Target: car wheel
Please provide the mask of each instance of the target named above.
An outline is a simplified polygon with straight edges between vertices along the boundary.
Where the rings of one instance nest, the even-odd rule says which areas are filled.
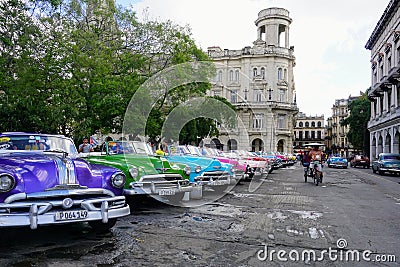
[[[107,232],[116,224],[116,220],[118,219],[112,218],[114,219],[109,219],[107,223],[104,223],[100,220],[94,221],[90,221],[88,222],[92,229],[97,232],[101,233],[102,232]]]
[[[372,171],[375,175],[376,171],[374,168],[374,167],[372,167]]]
[[[378,171],[379,176],[380,175],[384,175],[384,171],[381,171],[379,168]]]

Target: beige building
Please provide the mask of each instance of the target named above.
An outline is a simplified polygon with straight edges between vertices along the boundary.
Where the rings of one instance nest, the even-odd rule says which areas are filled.
[[[368,125],[368,129],[370,132],[370,156],[373,160],[380,152],[389,152],[400,153],[400,40],[400,13],[399,9],[400,1],[396,0],[391,0],[381,17],[366,44],[365,48],[371,51],[371,87],[369,91],[368,96],[371,102],[371,116]]]
[[[325,143],[325,132],[324,119],[324,115],[318,116],[308,116],[300,111],[296,117],[296,124],[294,130],[295,139],[293,143],[294,148],[301,149],[304,144],[317,142],[318,143]]]
[[[332,117],[328,119],[328,124],[327,129],[331,135],[327,139],[329,140],[331,152],[334,154],[339,154],[339,155],[348,157],[354,151],[352,145],[347,139],[347,134],[349,130],[349,126],[344,126],[340,123],[350,115],[348,106],[350,102],[360,97],[359,95],[354,97],[350,96],[346,99],[336,99],[332,107]]]
[[[257,38],[252,45],[239,50],[230,50],[217,47],[208,47],[208,54],[215,63],[217,71],[212,87],[207,94],[212,96],[217,95],[225,98],[237,107],[239,123],[237,129],[220,129],[221,135],[217,138],[212,138],[213,143],[222,146],[224,150],[239,149],[258,151],[275,151],[292,152],[294,136],[294,117],[298,111],[294,96],[295,87],[293,69],[295,65],[294,48],[289,45],[289,26],[292,21],[287,10],[282,8],[269,8],[260,11],[255,22]]]

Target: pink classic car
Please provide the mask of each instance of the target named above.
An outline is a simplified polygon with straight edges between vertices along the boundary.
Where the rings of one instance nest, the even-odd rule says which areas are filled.
[[[246,166],[242,164],[240,164],[238,160],[229,158],[219,154],[218,152],[212,149],[204,147],[203,148],[199,148],[194,146],[189,146],[186,147],[190,150],[191,154],[199,156],[208,157],[216,159],[222,163],[227,163],[232,165],[233,167],[233,172],[236,180],[238,181],[242,179],[244,179],[245,169],[246,171]]]
[[[264,179],[271,170],[271,165],[268,159],[257,156],[250,152],[243,150],[233,150],[229,153],[233,153],[239,158],[239,162],[246,165],[246,169],[245,176],[246,179],[251,179],[255,176],[257,176]]]

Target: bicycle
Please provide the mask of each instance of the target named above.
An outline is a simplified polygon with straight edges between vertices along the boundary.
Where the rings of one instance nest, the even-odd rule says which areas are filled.
[[[314,169],[313,175],[314,183],[317,187],[319,183],[322,183],[322,179],[323,175],[322,176],[322,171],[320,171],[319,172],[318,167],[320,163],[319,161],[314,161],[313,164],[313,171]]]
[[[304,172],[304,176],[305,182],[307,182],[307,178],[310,174],[309,175],[310,167],[309,169],[310,163],[308,162],[303,162]]]

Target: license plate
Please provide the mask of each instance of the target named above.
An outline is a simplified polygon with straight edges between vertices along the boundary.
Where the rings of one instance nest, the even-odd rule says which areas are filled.
[[[214,181],[213,180],[212,185],[224,185],[227,183],[224,181]]]
[[[365,161],[360,161],[361,163],[365,163]]]
[[[83,219],[88,217],[88,211],[86,210],[79,210],[75,211],[62,211],[56,212],[55,216],[55,220],[58,221],[63,221],[76,220]]]
[[[162,189],[157,193],[160,195],[164,196],[175,195],[175,190],[169,189]]]

